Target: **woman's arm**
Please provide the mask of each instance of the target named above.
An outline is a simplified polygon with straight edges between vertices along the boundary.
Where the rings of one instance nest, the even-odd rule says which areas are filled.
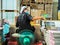
[[[36,16],[32,18],[33,22],[35,20],[44,20],[45,18],[40,16]]]

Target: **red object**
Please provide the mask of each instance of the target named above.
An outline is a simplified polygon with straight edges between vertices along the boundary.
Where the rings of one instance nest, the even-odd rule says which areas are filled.
[[[42,42],[37,42],[37,45],[43,45]]]
[[[31,45],[43,45],[41,41],[39,42],[37,42]]]
[[[18,45],[17,41],[10,41],[9,40],[8,45]]]

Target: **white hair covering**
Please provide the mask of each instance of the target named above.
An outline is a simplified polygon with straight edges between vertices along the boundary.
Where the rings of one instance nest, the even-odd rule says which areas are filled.
[[[27,9],[27,6],[22,6],[20,12],[21,14],[26,7]]]

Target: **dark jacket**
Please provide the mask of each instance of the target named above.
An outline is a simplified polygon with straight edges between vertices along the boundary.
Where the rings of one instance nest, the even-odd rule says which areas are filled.
[[[18,26],[20,31],[21,30],[28,29],[33,31],[34,33],[35,28],[31,26],[30,21],[32,20],[32,16],[24,12],[21,14],[20,15],[17,19],[16,26],[17,28]]]

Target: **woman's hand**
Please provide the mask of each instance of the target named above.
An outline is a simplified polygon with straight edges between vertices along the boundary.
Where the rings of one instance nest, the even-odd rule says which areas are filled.
[[[35,16],[35,18],[34,16],[32,20],[45,20],[45,18],[41,16]]]

